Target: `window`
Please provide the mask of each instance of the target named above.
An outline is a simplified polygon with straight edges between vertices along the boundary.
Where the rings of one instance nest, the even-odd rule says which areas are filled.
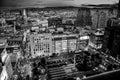
[[[37,48],[36,51],[38,51]]]
[[[35,52],[35,49],[34,50]]]

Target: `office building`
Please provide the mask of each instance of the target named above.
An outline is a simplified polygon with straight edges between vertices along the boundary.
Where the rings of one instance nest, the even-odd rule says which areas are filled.
[[[108,54],[113,56],[116,57],[120,55],[119,52],[120,54],[120,44],[119,46],[120,42],[120,26],[119,28],[120,24],[119,26],[120,20],[116,18],[115,20],[115,18],[113,19],[108,20],[107,27],[105,28],[105,32],[103,44],[102,50],[105,52],[109,53]]]
[[[66,52],[75,51],[77,47],[76,43],[77,45],[77,34],[68,34],[64,33],[60,34],[55,33],[54,35],[53,33],[53,40],[52,38],[53,44],[53,53],[62,53]]]
[[[31,51],[32,57],[43,56],[48,56],[52,54],[52,37],[51,33],[39,33],[41,34],[37,33],[39,34],[32,34],[30,35],[30,39]]]
[[[99,29],[96,31],[91,33],[89,43],[89,50],[91,51],[98,50],[102,48],[102,44],[104,35],[104,31],[103,31],[100,29]]]
[[[77,26],[81,26],[82,27],[87,26],[91,26],[92,24],[92,18],[91,20],[92,16],[91,18],[91,13],[89,8],[81,8],[78,10],[77,19]]]

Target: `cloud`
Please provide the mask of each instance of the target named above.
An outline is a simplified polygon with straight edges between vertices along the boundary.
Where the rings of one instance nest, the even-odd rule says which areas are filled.
[[[91,4],[95,5],[102,4],[114,4],[119,2],[119,0],[74,0],[74,5],[78,6],[82,4]]]

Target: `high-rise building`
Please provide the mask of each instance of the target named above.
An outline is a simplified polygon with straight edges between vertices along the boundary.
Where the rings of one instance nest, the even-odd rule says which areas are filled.
[[[120,54],[119,55],[120,51],[120,44],[119,46],[120,42],[120,26],[119,28],[120,24],[119,26],[120,20],[118,19],[110,19],[109,21],[108,19],[107,27],[105,29],[104,39],[103,43],[103,47],[102,48],[104,52],[109,51],[109,54],[115,57],[119,56]]]
[[[81,26],[82,27],[87,26],[91,26],[92,24],[92,20],[90,10],[89,8],[81,8],[78,10],[77,19],[77,26]]]
[[[30,37],[31,51],[32,57],[43,56],[48,56],[52,54],[52,37],[51,33],[42,33],[38,34],[31,34]]]

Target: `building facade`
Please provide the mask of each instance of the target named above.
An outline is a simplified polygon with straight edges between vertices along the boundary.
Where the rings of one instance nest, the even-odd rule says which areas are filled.
[[[89,43],[89,50],[91,51],[100,50],[102,48],[102,44],[104,35],[104,31],[103,31],[99,29],[96,31],[91,33]]]
[[[105,28],[107,24],[107,20],[110,18],[115,17],[117,16],[118,12],[117,8],[114,7],[114,8],[102,6],[97,6],[93,8],[80,8],[78,9],[77,20],[77,26],[83,27],[87,26],[91,26],[92,29],[103,28]]]
[[[102,50],[105,52],[109,53],[107,54],[114,56],[112,57],[116,57],[120,55],[119,52],[120,54],[120,44],[119,46],[120,42],[120,30],[119,25],[120,27],[119,22],[120,22],[119,19],[110,19],[108,22],[106,29],[105,27],[105,32],[103,44]]]
[[[52,54],[52,37],[51,33],[42,33],[40,34],[32,34],[30,35],[30,39],[31,51],[32,57],[43,56],[48,56]]]
[[[52,42],[53,44],[53,53],[63,53],[73,51],[75,51],[77,47],[76,43],[77,45],[77,34],[68,34],[62,33],[64,34],[53,34]]]

